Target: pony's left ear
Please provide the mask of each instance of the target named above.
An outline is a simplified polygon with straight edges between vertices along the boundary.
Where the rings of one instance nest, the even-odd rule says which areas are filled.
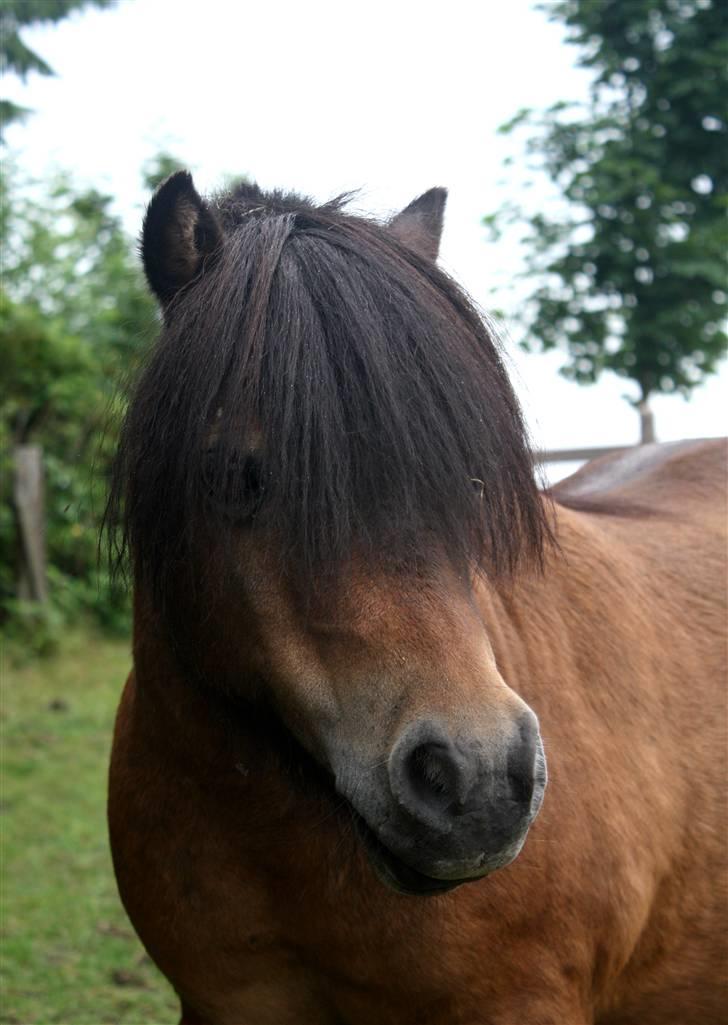
[[[405,245],[433,261],[437,259],[443,226],[444,211],[447,198],[447,189],[436,187],[424,193],[412,202],[389,222],[389,228]]]
[[[167,178],[157,189],[147,209],[142,230],[141,251],[145,271],[150,287],[163,305],[167,304],[179,291],[200,273],[206,260],[218,250],[222,241],[222,232],[214,213],[197,192],[189,171],[179,171]]]

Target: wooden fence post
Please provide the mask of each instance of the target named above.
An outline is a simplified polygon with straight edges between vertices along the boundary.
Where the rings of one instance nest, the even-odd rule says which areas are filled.
[[[13,496],[17,520],[20,551],[18,585],[18,598],[45,603],[48,597],[45,542],[45,521],[42,450],[40,445],[17,445],[14,450],[14,469]]]

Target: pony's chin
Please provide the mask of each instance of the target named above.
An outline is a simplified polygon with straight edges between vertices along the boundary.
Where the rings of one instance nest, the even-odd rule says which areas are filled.
[[[373,831],[359,814],[354,811],[354,820],[357,834],[368,856],[371,865],[379,880],[392,890],[400,894],[411,896],[431,896],[444,893],[468,882],[476,882],[491,870],[486,869],[483,873],[474,877],[458,879],[443,879],[431,877],[408,865],[381,842]]]

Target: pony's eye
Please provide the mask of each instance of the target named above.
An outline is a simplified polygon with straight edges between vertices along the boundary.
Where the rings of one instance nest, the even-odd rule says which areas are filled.
[[[473,488],[478,497],[481,498],[483,497],[484,487],[484,481],[478,478],[470,478]]]
[[[230,454],[222,453],[217,449],[210,449],[206,455],[205,478],[206,491],[208,498],[216,508],[226,516],[239,522],[250,520],[258,511],[265,489],[265,475],[263,465],[259,457],[250,453],[244,454],[234,452]]]
[[[247,456],[244,461],[240,473],[240,482],[242,489],[245,494],[250,496],[260,494],[264,489],[263,472],[262,465],[259,459],[253,456]]]

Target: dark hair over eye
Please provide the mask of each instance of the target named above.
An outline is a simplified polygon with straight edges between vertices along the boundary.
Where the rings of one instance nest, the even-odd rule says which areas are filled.
[[[205,462],[204,490],[207,501],[215,511],[229,519],[242,524],[251,521],[260,509],[265,493],[265,472],[261,458],[257,454],[225,451],[221,446],[214,446],[207,451]]]

